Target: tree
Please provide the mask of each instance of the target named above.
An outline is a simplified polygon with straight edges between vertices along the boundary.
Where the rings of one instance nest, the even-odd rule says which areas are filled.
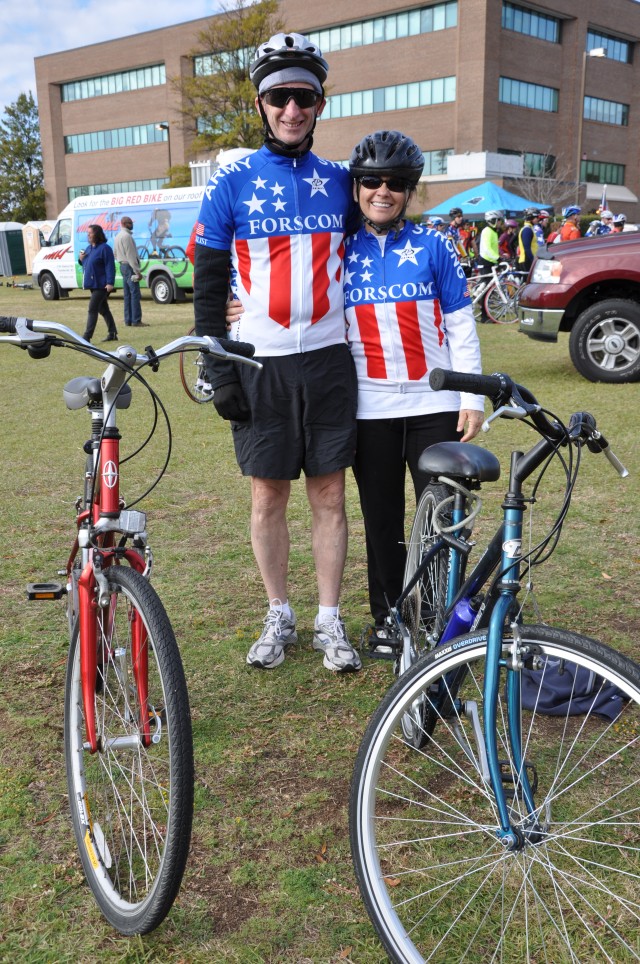
[[[567,204],[571,203],[576,191],[575,168],[564,156],[556,157],[547,153],[540,160],[535,173],[526,173],[517,179],[517,192],[535,204],[541,207],[545,205],[558,209]],[[522,154],[524,170],[527,171],[526,155]]]
[[[38,112],[33,94],[20,94],[16,102],[5,108],[4,116],[0,123],[0,218],[24,223],[30,220],[41,220],[45,218],[45,196]]]
[[[216,148],[246,147],[259,149],[263,142],[261,120],[254,107],[255,89],[249,79],[249,67],[257,47],[273,34],[285,28],[276,16],[278,8],[278,0],[261,0],[255,4],[247,0],[234,0],[234,4],[221,14],[214,17],[198,36],[198,48],[189,52],[196,66],[191,76],[172,79],[173,87],[179,92],[182,101],[183,127],[192,129],[196,135],[192,145],[194,152]]]

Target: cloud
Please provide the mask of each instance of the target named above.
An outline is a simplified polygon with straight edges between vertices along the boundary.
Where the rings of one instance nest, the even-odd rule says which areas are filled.
[[[111,0],[107,3],[102,0],[30,0],[16,11],[16,5],[8,0],[0,0],[0,113],[21,94],[31,90],[36,97],[34,58],[40,56],[117,38],[204,17],[220,10],[222,6],[220,0],[189,0],[188,17],[184,16],[184,7],[172,0]]]

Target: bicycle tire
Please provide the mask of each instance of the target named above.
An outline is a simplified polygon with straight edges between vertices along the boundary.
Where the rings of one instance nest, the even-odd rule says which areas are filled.
[[[518,320],[518,294],[521,286],[511,280],[501,280],[499,285],[492,286],[485,296],[485,311],[494,323],[501,324],[512,324]],[[499,287],[504,291],[506,302],[501,296]]]
[[[506,851],[494,834],[498,824],[494,794],[483,770],[472,720],[474,703],[482,720],[482,681],[487,633],[471,633],[427,654],[392,686],[370,721],[357,756],[350,797],[350,840],[356,874],[367,912],[389,957],[393,962],[452,961],[548,961],[637,960],[640,913],[640,810],[638,803],[640,765],[640,668],[628,658],[591,639],[545,626],[520,627],[522,643],[535,647],[544,668],[558,660],[565,671],[574,664],[621,688],[627,697],[613,723],[593,713],[599,683],[587,712],[579,716],[540,714],[537,703],[522,712],[521,734],[524,756],[543,832],[517,852]],[[505,729],[504,687],[498,688],[498,742],[512,824],[525,828],[522,794]],[[438,723],[424,750],[416,750],[402,737],[401,718],[413,701],[424,692],[438,714]]]
[[[138,247],[137,252],[140,266],[140,270],[143,271],[147,268],[149,261],[150,257],[150,253],[148,248],[144,245]]]
[[[402,607],[402,617],[411,637],[413,654],[416,659],[425,652],[433,647],[443,628],[447,589],[448,549],[443,548],[432,560],[405,600]],[[434,512],[440,502],[452,495],[452,489],[442,484],[430,484],[424,490],[417,505],[409,540],[403,582],[403,591],[413,577],[425,554],[437,539],[438,535],[434,527]],[[402,723],[404,736],[415,748],[420,748],[426,742],[428,729],[426,705],[424,699],[418,699],[405,716]],[[404,655],[399,659],[397,670],[400,674],[406,670]],[[450,512],[444,516],[444,522],[450,524]]]
[[[181,381],[185,392],[192,401],[202,405],[213,400],[213,391],[204,389],[209,384],[204,362],[204,357],[201,353],[189,352],[179,352],[179,368]],[[195,333],[195,328],[191,328],[188,334],[191,335]]]
[[[111,925],[124,935],[145,934],[157,927],[170,910],[180,887],[189,851],[193,806],[193,749],[188,694],[180,655],[171,625],[157,594],[142,575],[128,567],[114,566],[105,571],[110,598],[108,607],[97,610],[100,657],[96,683],[95,701],[99,748],[93,755],[86,747],[80,671],[80,650],[77,623],[72,637],[67,668],[64,732],[67,779],[73,827],[85,876],[102,912]],[[149,670],[148,705],[152,742],[146,749],[139,740],[140,706],[131,664],[131,624],[138,618],[146,629]]]
[[[173,245],[163,249],[162,255],[164,262],[171,262],[171,269],[172,275],[176,278],[182,277],[188,269],[190,263],[187,258],[185,250],[179,246]]]

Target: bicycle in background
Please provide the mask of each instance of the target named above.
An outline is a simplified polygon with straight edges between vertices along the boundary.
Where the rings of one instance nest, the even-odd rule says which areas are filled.
[[[584,451],[603,452],[623,477],[626,473],[588,412],[574,412],[567,425],[541,407],[531,392],[504,375],[472,375],[433,370],[431,387],[485,394],[493,400],[495,417],[522,419],[541,436],[530,450],[512,452],[502,522],[472,571],[466,574],[480,485],[500,478],[500,464],[491,452],[470,443],[443,442],[425,449],[418,464],[433,479],[419,502],[411,535],[403,590],[387,621],[399,675],[371,719],[358,752],[350,797],[350,837],[355,868],[365,907],[391,960],[396,962],[449,961],[623,961],[639,959],[640,907],[640,667],[623,655],[590,638],[543,624],[525,625],[517,597],[525,578],[528,589],[532,569],[546,560],[558,544]],[[524,516],[535,500],[542,477],[553,460],[560,460],[566,488],[555,523],[539,543],[525,545]],[[525,481],[532,480],[532,494],[524,494]]]
[[[72,824],[85,877],[104,916],[122,935],[145,934],[161,924],[179,891],[189,851],[193,808],[193,751],[189,700],[181,656],[169,618],[150,581],[153,557],[148,538],[146,514],[137,506],[160,480],[169,462],[171,433],[168,416],[159,399],[140,371],[146,367],[156,372],[163,358],[178,352],[209,353],[259,367],[249,356],[253,347],[234,342],[232,355],[215,339],[187,336],[141,354],[125,344],[112,353],[94,346],[63,325],[47,321],[0,317],[0,342],[24,347],[32,358],[47,357],[53,348],[69,348],[108,364],[101,378],[81,375],[65,384],[63,395],[68,409],[88,409],[91,425],[81,495],[76,502],[75,534],[66,566],[60,573],[65,582],[32,583],[27,591],[30,600],[64,599],[70,640],[67,662],[64,720],[65,759]],[[169,451],[159,475],[143,495],[127,503],[122,495],[120,440],[116,414],[131,405],[133,380],[151,394],[155,409],[154,427],[138,452],[150,441],[162,410],[169,434]]]
[[[519,294],[525,283],[527,272],[516,271],[508,262],[501,262],[486,272],[474,268],[468,278],[468,286],[475,317],[479,320],[483,303],[487,315],[495,324],[512,324],[518,319],[517,313]]]

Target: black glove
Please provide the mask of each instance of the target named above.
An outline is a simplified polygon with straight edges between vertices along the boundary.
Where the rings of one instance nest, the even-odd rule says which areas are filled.
[[[213,403],[218,413],[223,419],[241,422],[249,421],[250,416],[250,410],[245,396],[241,386],[238,382],[231,382],[214,389]]]

